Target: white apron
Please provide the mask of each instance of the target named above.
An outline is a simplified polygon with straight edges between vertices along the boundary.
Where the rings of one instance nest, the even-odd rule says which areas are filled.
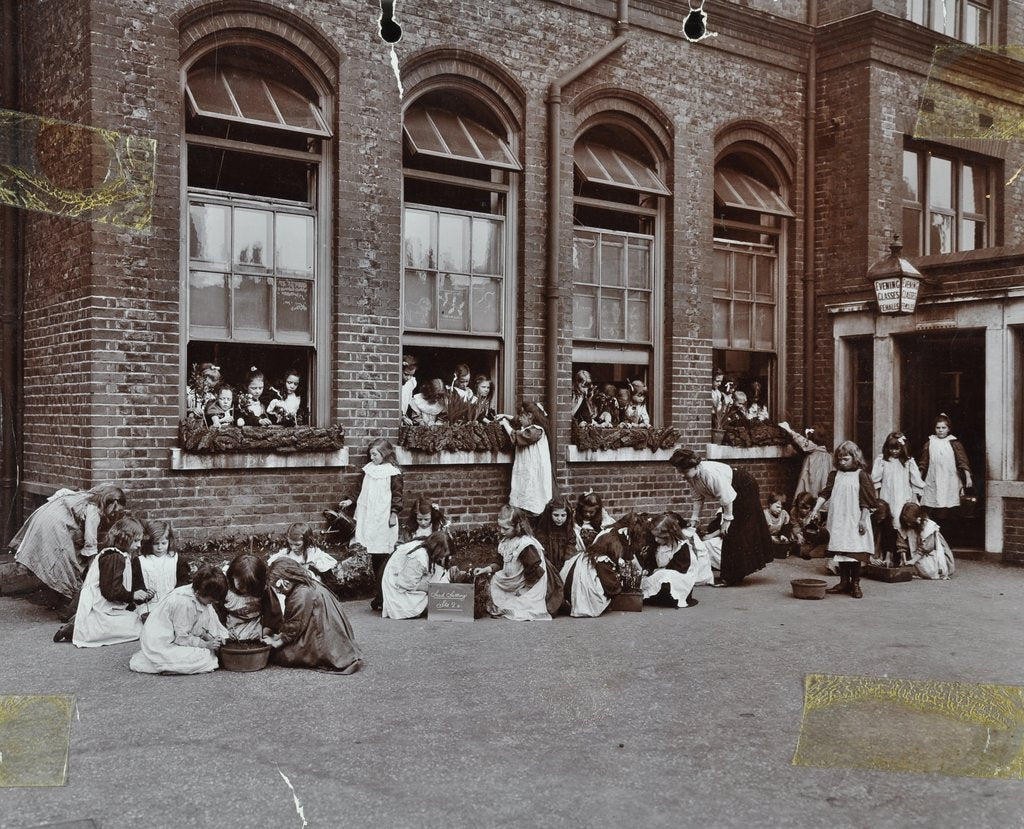
[[[567,581],[574,565],[576,567],[570,591],[571,617],[598,617],[609,606],[610,600],[605,594],[597,572],[589,557],[583,553],[577,553],[563,564],[560,574],[563,582]],[[598,560],[612,563],[608,556],[600,556]]]
[[[426,591],[418,589],[423,577],[429,574],[429,582],[433,583],[450,581],[447,572],[438,565],[430,566],[427,551],[422,545],[422,541],[417,539],[398,546],[387,562],[382,577],[382,618],[401,619],[416,618],[427,608],[428,596]]]
[[[212,605],[203,605],[196,596],[190,584],[175,589],[159,604],[146,621],[140,636],[141,649],[132,656],[129,666],[133,671],[148,673],[198,674],[213,671],[218,667],[218,658],[212,650],[199,646],[202,641],[218,640],[222,642],[229,637],[229,632],[221,624]]]
[[[127,610],[125,603],[111,602],[101,595],[99,584],[99,559],[104,552],[94,557],[90,563],[81,592],[74,624],[73,644],[79,647],[96,647],[138,640],[142,627],[142,622],[136,610]],[[123,581],[125,590],[131,590],[131,557],[115,548],[114,552],[124,557],[125,563]]]
[[[874,553],[874,544],[870,521],[866,521],[866,533],[860,534],[858,529],[861,516],[859,470],[852,471],[837,471],[828,505],[827,528],[829,532],[828,551],[840,553]]]
[[[714,583],[714,575],[712,571],[714,563],[712,558],[715,538],[706,542],[700,538],[695,529],[686,527],[683,531],[684,538],[690,542],[695,554],[695,559],[691,565],[691,569],[696,568],[696,585],[710,585]],[[717,546],[717,557],[718,565],[716,569],[720,569],[721,549],[720,542]]]
[[[655,560],[658,567],[649,575],[642,579],[641,588],[644,598],[650,598],[657,595],[665,583],[669,586],[670,594],[680,608],[687,608],[686,600],[698,580],[698,573],[703,573],[704,566],[699,564],[698,554],[694,552],[688,570],[684,573],[671,569],[665,569],[672,558],[686,541],[682,540],[667,547],[659,547],[655,553]],[[707,570],[710,570],[710,561],[705,558]]]
[[[532,536],[521,536],[511,539],[502,539],[497,546],[504,563],[503,569],[494,574],[490,583],[490,600],[488,610],[492,616],[497,616],[519,621],[551,619],[546,606],[547,582],[546,561],[541,544]],[[540,565],[544,571],[542,577],[528,590],[525,585],[524,570],[520,557],[522,550],[531,545],[535,547],[540,555]]]
[[[951,435],[941,440],[936,434],[929,437],[929,462],[922,503],[926,507],[948,508],[960,506],[960,491],[962,484],[957,468],[951,441],[955,438]]]
[[[402,473],[390,463],[373,464],[369,463],[363,467],[364,479],[357,501],[354,517],[356,524],[354,542],[363,545],[370,555],[385,555],[393,552],[398,536],[399,525],[389,526],[391,511],[391,478]]]
[[[918,494],[924,489],[924,482],[921,478],[916,462],[912,459],[908,460],[905,467],[898,459],[885,459],[880,455],[875,460],[872,471],[872,480],[878,490],[878,497],[886,502],[890,507],[894,529],[900,529],[899,516],[905,503],[916,503]]]
[[[511,479],[510,505],[527,511],[536,515],[542,513],[552,498],[552,479],[549,443],[546,434],[537,441],[529,445],[516,447]]]
[[[955,571],[955,563],[952,551],[941,532],[938,524],[930,519],[926,519],[920,533],[912,530],[904,532],[911,556],[920,555],[920,559],[914,565],[920,577],[926,579],[948,579]],[[921,548],[932,545],[932,550],[927,552]]]
[[[176,588],[178,557],[177,553],[169,553],[163,556],[143,555],[138,558],[146,587],[155,591],[155,596],[148,602],[138,604],[138,610],[139,614],[151,612],[161,600]]]

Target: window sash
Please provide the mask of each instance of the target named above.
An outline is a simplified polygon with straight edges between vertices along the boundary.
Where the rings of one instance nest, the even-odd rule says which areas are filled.
[[[991,43],[992,5],[990,0],[906,0],[906,19],[910,21],[973,45],[985,45]]]
[[[317,217],[315,211],[290,205],[226,198],[213,198],[190,192],[188,202],[189,229],[188,308],[188,329],[190,338],[216,341],[311,345],[315,343],[317,300]],[[302,227],[302,253],[298,260],[291,257],[295,250],[278,250],[286,226],[297,219]],[[248,239],[241,238],[240,226],[247,216],[254,220],[263,219],[263,233],[252,222]],[[211,208],[209,221],[201,221],[206,208]],[[244,248],[235,249],[241,242],[248,242]]]
[[[607,230],[582,226],[574,228],[573,247],[574,275],[574,339],[653,345],[654,320],[655,236]],[[589,275],[581,263],[584,256],[581,250],[591,250]],[[631,266],[638,258],[642,267],[634,270]],[[589,319],[590,325],[582,324]]]
[[[714,245],[714,270],[712,340],[715,348],[777,353],[779,340],[778,309],[778,258],[775,251],[753,246],[719,244]]]

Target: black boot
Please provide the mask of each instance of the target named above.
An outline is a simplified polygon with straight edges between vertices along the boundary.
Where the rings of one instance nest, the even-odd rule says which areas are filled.
[[[62,625],[54,635],[52,640],[55,642],[66,642],[72,640],[74,628],[74,623],[70,622]]]
[[[851,587],[850,566],[850,562],[839,562],[837,565],[839,572],[840,582],[832,587],[827,589],[825,593],[845,593],[850,591]]]
[[[853,598],[862,598],[863,594],[860,585],[860,575],[861,567],[860,562],[852,562],[850,565],[850,576],[851,586],[850,593]]]

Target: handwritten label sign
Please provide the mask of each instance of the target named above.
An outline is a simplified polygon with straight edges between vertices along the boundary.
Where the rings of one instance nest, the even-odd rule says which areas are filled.
[[[472,622],[474,610],[474,584],[431,583],[428,588],[428,621],[453,621]]]

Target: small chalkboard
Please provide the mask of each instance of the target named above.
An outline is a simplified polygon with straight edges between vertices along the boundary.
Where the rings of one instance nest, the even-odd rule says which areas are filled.
[[[428,621],[459,621],[472,622],[474,617],[474,584],[431,583],[428,588],[428,610],[427,617]]]

